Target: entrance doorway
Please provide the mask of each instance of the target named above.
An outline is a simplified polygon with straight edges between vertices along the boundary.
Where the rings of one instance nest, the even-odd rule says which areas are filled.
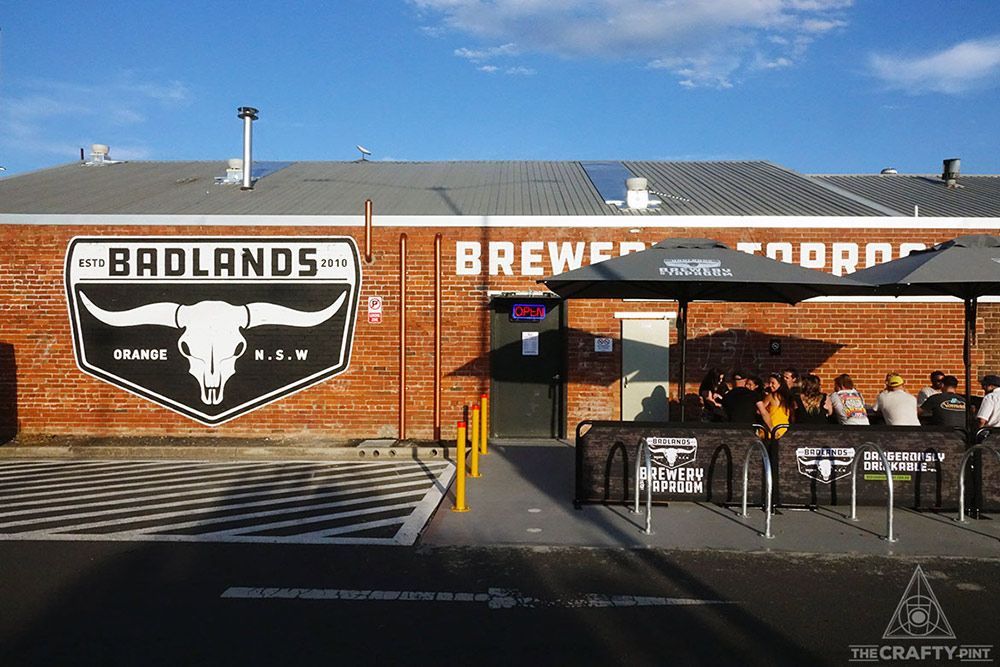
[[[622,355],[621,394],[621,421],[669,421],[669,319],[622,319],[621,324]]]
[[[565,408],[564,386],[565,348],[564,309],[559,299],[541,297],[497,297],[491,301],[491,398],[490,437],[509,438],[555,438],[564,436]]]

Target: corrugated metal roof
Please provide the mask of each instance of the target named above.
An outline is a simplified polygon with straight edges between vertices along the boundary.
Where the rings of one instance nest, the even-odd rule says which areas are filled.
[[[883,215],[873,207],[833,192],[804,176],[768,162],[753,161],[739,162],[728,161],[724,162],[626,162],[627,166],[636,174],[647,178],[651,189],[664,194],[662,207],[665,213],[677,215],[713,215],[722,210],[731,215],[777,215],[858,216]],[[669,195],[684,199],[675,199]]]
[[[813,176],[815,180],[833,185],[851,193],[876,201],[897,211],[904,216],[913,216],[915,206],[919,206],[919,216],[942,217],[1000,217],[1000,176],[960,176],[957,188],[947,188],[941,177],[926,175],[884,175],[867,174],[863,175],[831,175]]]
[[[107,166],[67,165],[0,180],[0,213],[71,214],[284,215],[359,215],[366,197],[373,199],[377,215],[762,215],[884,216],[888,211],[867,199],[886,205],[892,190],[853,194],[855,190],[835,181],[847,193],[830,186],[831,179],[856,177],[808,177],[764,161],[667,162],[639,161],[623,163],[636,175],[648,178],[651,188],[666,195],[660,208],[636,213],[606,205],[578,161],[414,162],[296,162],[259,180],[253,192],[241,192],[238,186],[215,184],[214,179],[225,172],[224,161],[205,162],[131,162]],[[940,195],[959,203],[948,215],[1000,215],[995,188],[975,199],[991,200],[972,213],[961,205],[980,189],[970,184],[982,177],[962,177],[968,188]],[[932,209],[917,201],[924,215],[935,215]],[[889,206],[909,215],[912,206]]]

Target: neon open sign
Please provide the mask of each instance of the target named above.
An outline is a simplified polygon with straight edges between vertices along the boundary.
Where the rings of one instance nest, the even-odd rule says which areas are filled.
[[[545,319],[547,310],[545,304],[513,304],[511,311],[511,319],[515,321],[540,321]]]

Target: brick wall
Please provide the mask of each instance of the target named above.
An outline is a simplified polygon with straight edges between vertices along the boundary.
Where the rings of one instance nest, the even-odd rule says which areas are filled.
[[[584,243],[585,257],[595,241],[613,244],[599,250],[617,255],[620,242],[656,242],[667,236],[711,237],[735,247],[738,242],[790,243],[797,264],[802,243],[825,243],[827,271],[835,265],[834,246],[849,237],[859,244],[860,266],[864,266],[866,244],[889,243],[897,256],[901,242],[935,243],[955,236],[946,230],[916,231],[807,229],[648,229],[633,233],[623,229],[583,228],[376,228],[374,262],[363,265],[361,303],[349,371],[212,429],[80,372],[74,359],[63,277],[66,249],[73,236],[150,236],[351,235],[363,246],[362,228],[272,227],[87,227],[7,225],[0,228],[0,369],[0,407],[24,434],[151,434],[223,436],[323,436],[340,438],[396,435],[398,411],[399,234],[408,234],[407,385],[408,436],[426,439],[432,435],[434,234],[443,234],[443,349],[442,420],[447,437],[464,404],[489,387],[489,336],[488,291],[539,289],[536,275],[520,275],[525,270],[551,274],[547,246],[525,265],[520,258],[522,242]],[[818,372],[828,390],[835,374],[850,372],[866,396],[873,398],[888,370],[902,373],[911,392],[924,385],[929,371],[938,368],[962,377],[962,305],[823,303],[796,306],[698,303],[690,306],[688,391],[695,391],[708,366],[741,366],[764,372],[794,365],[802,372]],[[612,301],[571,301],[568,305],[568,432],[582,419],[619,419],[619,355],[593,353],[593,336],[611,337],[620,351],[618,311],[674,311],[674,304]],[[1000,308],[985,303],[980,309],[978,346],[974,360],[977,372],[1000,370]],[[481,243],[483,271],[474,275],[456,275],[456,241]],[[511,276],[501,266],[489,276],[488,242],[512,242],[515,253]],[[367,296],[384,297],[384,322],[369,325],[364,314]],[[773,358],[766,349],[771,337],[783,340],[783,355]]]

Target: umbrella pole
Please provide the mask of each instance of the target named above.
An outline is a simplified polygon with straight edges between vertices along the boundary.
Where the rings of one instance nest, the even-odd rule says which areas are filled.
[[[971,368],[972,364],[971,352],[972,342],[975,335],[977,312],[977,298],[973,297],[965,300],[965,326],[963,348],[963,359],[965,366],[965,383],[967,448],[975,444],[977,427],[974,415],[968,410],[971,406],[972,380]],[[972,491],[972,502],[966,504],[974,509],[969,513],[975,518],[979,518],[979,509],[982,505],[982,491],[979,474],[975,474],[973,478]],[[981,460],[977,453],[973,458],[973,465],[976,470],[981,464]]]
[[[678,395],[680,406],[680,421],[685,422],[686,370],[687,315],[688,309],[688,301],[679,301],[678,334],[678,338],[680,354],[680,361]]]
[[[965,305],[963,353],[963,360],[965,368],[965,387],[967,436],[968,445],[974,443],[974,433],[972,417],[969,412],[971,405],[971,343],[972,333],[971,329],[975,326],[975,299],[965,299]]]

